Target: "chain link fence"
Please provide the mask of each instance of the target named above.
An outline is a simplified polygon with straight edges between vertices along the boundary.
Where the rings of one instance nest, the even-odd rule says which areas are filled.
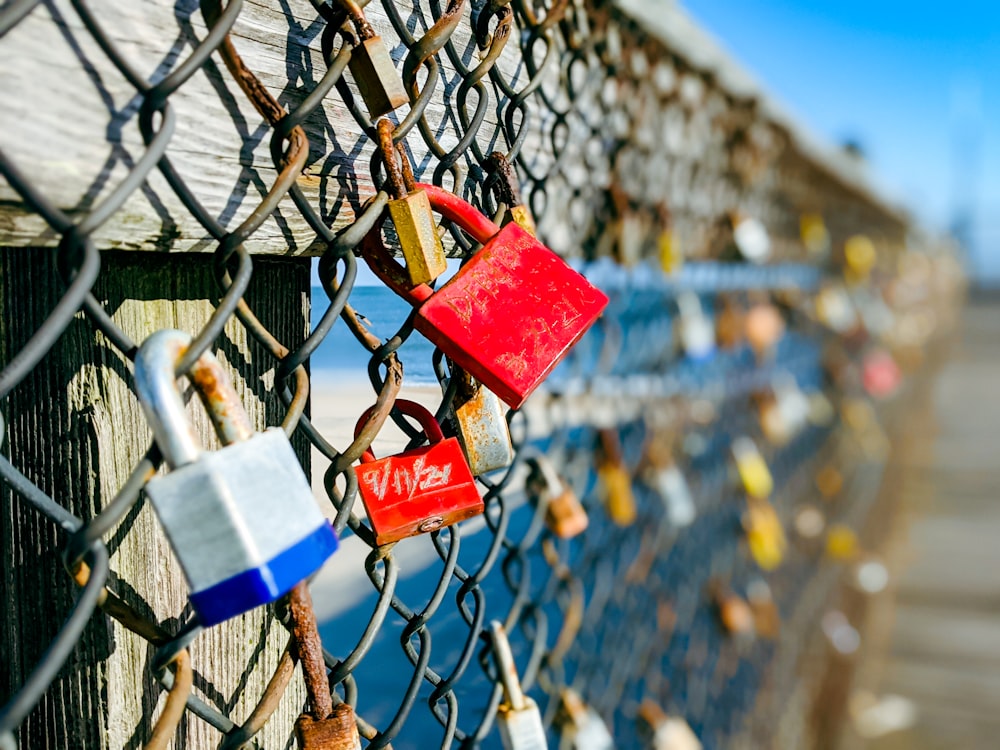
[[[947,259],[858,179],[852,164],[822,155],[725,67],[698,65],[699,43],[670,38],[689,27],[675,8],[646,11],[577,0],[341,3],[148,2],[119,6],[11,0],[0,9],[4,114],[3,259],[0,394],[6,601],[0,742],[6,747],[285,747],[305,698],[295,671],[302,644],[282,633],[296,619],[285,601],[242,620],[250,647],[233,691],[219,689],[215,672],[234,663],[227,640],[200,626],[189,608],[165,612],[150,603],[161,556],[142,557],[129,540],[145,520],[143,487],[163,463],[134,401],[117,434],[82,442],[98,455],[67,453],[61,469],[87,482],[59,487],[29,457],[38,454],[39,403],[61,399],[73,373],[51,376],[53,362],[79,346],[89,358],[74,368],[109,368],[129,387],[138,342],[163,325],[120,317],[128,279],[146,277],[159,299],[212,299],[210,315],[186,321],[194,339],[175,371],[183,376],[205,351],[216,350],[237,374],[241,394],[265,404],[254,418],[287,432],[325,491],[324,506],[345,543],[313,593],[346,600],[320,623],[332,702],[352,705],[365,747],[499,747],[494,717],[505,696],[485,631],[491,619],[505,622],[523,688],[537,700],[553,746],[585,748],[595,719],[610,729],[617,747],[689,748],[663,739],[667,716],[685,720],[704,748],[802,746],[817,658],[827,643],[820,622],[842,569],[824,555],[826,527],[859,528],[875,495],[882,448],[857,365],[880,339],[899,351],[916,352],[938,330],[919,316],[945,291]],[[404,565],[408,542],[378,546],[360,504],[353,467],[390,419],[415,447],[426,438],[395,406],[410,372],[433,368],[442,385],[434,415],[450,435],[459,379],[452,365],[414,332],[414,313],[403,305],[389,335],[376,335],[370,321],[387,313],[357,286],[359,245],[382,224],[398,154],[417,180],[455,191],[500,224],[518,206],[502,165],[511,164],[540,238],[579,268],[612,299],[604,316],[527,407],[507,413],[515,456],[510,468],[477,477],[486,507],[483,517],[432,532]],[[324,434],[316,404],[309,413],[310,367],[330,347],[364,353],[375,407],[358,435]],[[362,17],[379,33],[400,71],[407,102],[393,112],[387,145],[361,99],[349,63],[368,35]],[[581,535],[560,533],[532,476],[549,462],[583,506],[589,524]],[[749,436],[760,445],[774,488],[757,498],[732,453]],[[776,435],[765,415],[789,392],[801,407],[789,435]],[[449,255],[466,260],[478,248],[462,228],[444,220]],[[109,490],[101,454],[136,458]],[[204,281],[198,288],[172,288],[169,275],[183,263]],[[877,255],[868,266],[843,249],[863,234]],[[38,620],[62,625],[40,648],[27,634]],[[309,288],[308,263],[269,256],[316,256],[319,286]],[[698,325],[710,327],[708,354],[692,338]],[[67,431],[96,424],[85,408]],[[123,648],[128,630],[149,646]],[[311,295],[312,325],[299,306]],[[63,566],[74,585],[54,582]],[[94,625],[99,610],[116,624]],[[288,298],[279,317],[270,300]]]

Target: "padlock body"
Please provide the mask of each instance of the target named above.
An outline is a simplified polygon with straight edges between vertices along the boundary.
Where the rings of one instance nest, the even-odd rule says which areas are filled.
[[[599,316],[609,301],[606,296],[515,222],[506,224],[455,276],[421,305],[415,319],[415,327],[441,350],[513,408],[519,408]]]
[[[574,750],[615,750],[614,740],[608,728],[594,709],[588,708],[585,715],[579,725],[574,727],[570,731],[571,737],[569,745]]]
[[[457,439],[449,438],[444,441],[385,458],[363,463],[355,468],[359,484],[359,493],[368,515],[378,546],[453,524],[483,512],[484,504]]]
[[[454,409],[459,441],[463,448],[473,475],[479,475],[509,466],[513,461],[514,453],[502,403],[496,395],[484,386],[480,386],[472,397]]]
[[[574,492],[566,488],[547,503],[545,516],[546,524],[555,536],[564,539],[570,539],[584,532],[589,524],[589,516]]]
[[[362,750],[361,742],[353,709],[344,702],[336,706],[330,716],[320,721],[307,714],[300,715],[295,724],[296,737],[299,750]]]
[[[381,37],[376,36],[363,40],[352,49],[349,67],[368,110],[373,120],[408,102],[409,98],[387,48]]]
[[[503,746],[507,750],[548,750],[546,734],[537,704],[530,697],[525,697],[526,706],[516,711],[508,705],[503,704],[498,708],[497,717],[497,723]]]
[[[395,228],[405,262],[408,277],[414,286],[432,282],[447,270],[447,263],[444,250],[438,234],[429,199],[426,192],[422,190],[417,190],[399,199],[389,201],[388,206],[389,214]]]
[[[631,478],[626,468],[618,463],[608,463],[599,467],[598,476],[604,488],[607,513],[612,522],[619,526],[625,527],[630,525],[635,521],[637,514],[636,504],[631,484]]]
[[[198,460],[150,480],[145,488],[189,583],[191,602],[203,626],[211,626],[263,604],[274,601],[317,570],[337,548],[337,536],[316,505],[308,483],[285,433],[274,427],[249,439],[200,456]]]

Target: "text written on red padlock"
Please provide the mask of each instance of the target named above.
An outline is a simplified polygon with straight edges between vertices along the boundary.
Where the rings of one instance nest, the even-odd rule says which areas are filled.
[[[377,460],[369,450],[363,455],[361,464],[355,468],[360,494],[378,545],[387,544],[408,537],[437,530],[482,513],[484,505],[459,443],[455,438],[444,439],[439,426],[431,413],[416,403],[400,399],[395,402],[395,408],[419,421],[431,444]],[[370,409],[361,416],[356,432],[367,422],[374,410]]]

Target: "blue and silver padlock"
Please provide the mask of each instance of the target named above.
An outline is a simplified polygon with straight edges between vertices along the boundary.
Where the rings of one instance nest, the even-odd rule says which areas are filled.
[[[309,484],[285,433],[276,427],[256,434],[226,374],[213,354],[204,352],[187,375],[204,405],[224,447],[217,451],[203,451],[187,416],[174,373],[176,366],[192,341],[188,333],[164,329],[151,335],[139,349],[135,363],[135,387],[157,444],[171,471],[150,480],[145,488],[188,581],[191,602],[202,625],[210,626],[277,599],[314,572],[338,547],[335,533],[314,502]]]

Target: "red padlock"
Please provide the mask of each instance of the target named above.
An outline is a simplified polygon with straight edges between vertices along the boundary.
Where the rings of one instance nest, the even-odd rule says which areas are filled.
[[[457,438],[445,439],[437,422],[429,411],[415,402],[399,399],[394,406],[403,413],[417,419],[431,444],[382,459],[376,459],[370,449],[362,455],[360,465],[355,467],[360,495],[379,546],[444,527],[484,512],[484,504]],[[355,433],[357,435],[374,410],[374,405],[360,417]]]
[[[382,240],[380,221],[360,244],[363,255],[375,274],[418,309],[414,322],[415,328],[463,368],[512,407],[518,409],[601,314],[609,298],[514,221],[501,228],[459,197],[432,185],[416,184],[415,189],[426,191],[432,207],[484,246],[437,292],[424,284],[413,287],[401,266],[391,257]]]

